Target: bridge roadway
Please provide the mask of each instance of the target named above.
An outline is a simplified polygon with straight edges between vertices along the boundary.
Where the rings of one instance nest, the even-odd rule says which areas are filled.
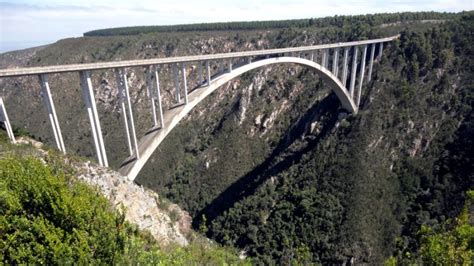
[[[136,67],[153,65],[203,61],[212,60],[230,59],[234,58],[273,55],[298,52],[310,52],[316,50],[358,46],[379,43],[388,42],[393,40],[399,38],[399,35],[389,37],[369,40],[317,45],[297,47],[273,49],[269,49],[253,51],[238,52],[203,55],[187,56],[164,58],[120,61],[100,63],[74,64],[61,65],[38,67],[4,69],[0,70],[0,78],[20,76],[72,72],[92,70],[108,69],[128,67]]]
[[[60,65],[39,67],[0,69],[0,78],[8,78],[21,76],[34,75],[38,76],[57,148],[64,153],[66,152],[48,80],[48,74],[71,72],[78,72],[86,109],[90,122],[92,135],[96,150],[98,163],[103,166],[108,167],[108,161],[100,123],[90,71],[104,69],[115,69],[123,121],[130,156],[123,162],[119,171],[133,181],[158,146],[176,125],[200,102],[222,85],[234,78],[248,71],[268,65],[280,63],[289,63],[302,65],[310,68],[318,74],[335,93],[341,102],[343,108],[352,113],[357,113],[359,106],[366,65],[368,60],[368,70],[367,81],[371,80],[372,70],[376,45],[378,49],[378,59],[382,57],[383,44],[397,39],[399,35],[385,38],[330,44],[251,51],[140,60],[119,61],[99,63]],[[147,67],[147,81],[148,95],[150,99],[153,118],[153,127],[143,136],[138,140],[136,134],[128,83],[125,68],[131,67]],[[164,65],[174,69],[175,106],[164,113],[161,102],[159,77],[158,68]],[[189,92],[187,79],[192,77],[187,74],[186,62],[197,66],[200,86]],[[5,106],[0,96],[0,122],[10,128]],[[220,68],[217,74],[212,76],[210,64],[211,60],[217,62]],[[234,69],[232,65],[235,59],[248,59]],[[315,52],[319,50],[320,60],[316,60]],[[15,136],[10,136],[13,143]],[[228,69],[224,70],[226,61]],[[353,52],[350,60],[349,52]],[[203,80],[203,72],[207,74]],[[359,51],[363,52],[359,58]],[[338,71],[342,65],[342,72]],[[177,67],[181,64],[181,70]]]

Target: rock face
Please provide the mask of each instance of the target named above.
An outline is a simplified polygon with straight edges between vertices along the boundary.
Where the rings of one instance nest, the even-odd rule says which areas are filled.
[[[77,164],[79,172],[77,176],[78,179],[98,188],[110,201],[115,208],[125,211],[125,217],[127,221],[137,225],[139,229],[149,231],[158,242],[162,244],[176,243],[180,245],[187,245],[188,241],[186,235],[190,233],[191,218],[188,213],[184,212],[175,204],[165,202],[157,193],[131,182],[127,178],[112,170],[92,164],[89,162]]]
[[[144,188],[134,183],[118,173],[108,168],[102,167],[88,161],[85,162],[67,159],[64,160],[68,165],[72,166],[76,173],[75,177],[79,180],[97,188],[110,202],[115,209],[125,212],[125,219],[129,222],[138,226],[139,229],[149,231],[154,238],[162,245],[173,243],[183,246],[188,245],[187,235],[191,234],[191,223],[192,219],[188,213],[184,211],[177,205],[169,202],[162,198],[155,192],[149,189]],[[45,163],[48,152],[43,149],[43,143],[24,137],[20,137],[17,144],[28,144],[34,147],[38,151],[37,155]]]

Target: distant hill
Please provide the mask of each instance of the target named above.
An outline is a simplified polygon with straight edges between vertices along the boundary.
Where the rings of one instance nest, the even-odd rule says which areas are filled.
[[[296,27],[296,28],[313,27],[331,27],[329,26],[341,27],[345,24],[350,23],[366,23],[371,26],[375,26],[388,23],[405,22],[416,20],[424,20],[449,19],[454,17],[456,13],[420,12],[402,12],[404,13],[381,14],[350,16],[339,16],[319,18],[300,19],[288,20],[258,21],[228,22],[173,25],[153,26],[140,26],[111,28],[95,30],[84,33],[84,36],[103,36],[126,35],[133,35],[150,33],[155,32],[175,32],[198,31],[215,31],[244,30],[255,30],[274,29]]]

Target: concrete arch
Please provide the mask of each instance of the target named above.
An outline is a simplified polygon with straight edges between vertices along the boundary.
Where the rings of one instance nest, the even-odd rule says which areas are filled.
[[[119,171],[121,174],[127,176],[130,180],[134,180],[155,150],[164,139],[177,125],[194,107],[222,85],[246,72],[265,66],[274,64],[291,63],[297,64],[309,67],[315,70],[318,75],[327,83],[336,94],[340,101],[344,109],[352,113],[356,113],[359,109],[351,98],[349,93],[340,80],[327,69],[323,67],[319,64],[309,60],[296,57],[276,57],[256,61],[234,69],[230,72],[222,75],[213,80],[209,86],[204,86],[194,90],[188,94],[188,104],[183,105],[167,110],[164,114],[164,127],[158,130],[152,131],[145,135],[139,142],[139,147],[140,159],[129,158],[124,161]]]

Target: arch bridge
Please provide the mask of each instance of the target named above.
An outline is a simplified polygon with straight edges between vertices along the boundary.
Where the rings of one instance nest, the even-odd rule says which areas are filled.
[[[131,180],[135,179],[144,165],[162,141],[171,131],[195,106],[223,84],[251,70],[274,64],[291,63],[311,68],[328,84],[338,97],[343,108],[352,113],[357,113],[364,79],[371,80],[374,61],[381,58],[384,44],[398,38],[398,36],[368,40],[297,47],[202,55],[97,63],[60,65],[40,67],[5,69],[0,69],[0,78],[7,78],[34,75],[38,77],[57,148],[65,154],[66,151],[48,80],[48,74],[75,72],[79,74],[83,97],[90,123],[98,164],[109,167],[91,79],[91,70],[115,69],[125,134],[127,140],[129,156],[122,162],[119,172]],[[138,139],[136,133],[127,77],[124,69],[131,67],[147,67],[146,78],[153,122],[151,128],[145,135]],[[174,84],[175,104],[165,111],[162,105],[160,90],[160,70],[164,67],[171,67],[174,71]],[[4,101],[0,98],[0,119],[3,123],[12,142],[16,142],[11,128]],[[197,86],[188,90],[189,78],[197,78]],[[193,66],[192,71],[196,75],[188,75],[189,64]],[[211,64],[217,64],[218,68],[211,68]],[[366,67],[368,73],[365,77]]]

